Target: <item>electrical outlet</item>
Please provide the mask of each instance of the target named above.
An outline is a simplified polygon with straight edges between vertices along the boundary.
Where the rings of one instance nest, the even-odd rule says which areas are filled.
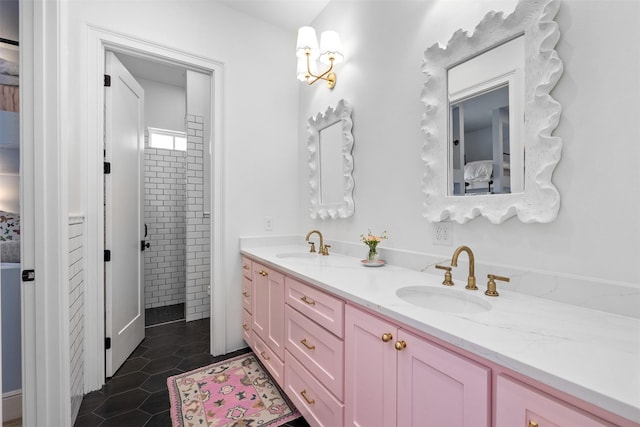
[[[272,231],[273,227],[273,224],[272,217],[268,216],[265,216],[264,221],[264,225],[265,231]]]
[[[452,242],[452,226],[451,222],[440,222],[434,224],[433,241],[435,245],[447,246],[451,246]]]

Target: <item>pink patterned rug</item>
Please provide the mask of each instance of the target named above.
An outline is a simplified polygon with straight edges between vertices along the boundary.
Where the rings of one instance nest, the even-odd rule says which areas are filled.
[[[253,353],[248,353],[192,371],[169,377],[167,381],[171,404],[171,415],[173,427],[209,426],[222,427],[242,427],[265,426],[276,427],[301,416],[281,390],[277,387],[272,379],[257,361]]]

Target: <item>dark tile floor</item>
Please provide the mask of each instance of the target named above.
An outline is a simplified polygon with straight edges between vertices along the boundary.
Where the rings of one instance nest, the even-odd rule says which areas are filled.
[[[145,326],[151,326],[179,320],[184,320],[185,318],[184,314],[185,304],[177,304],[160,307],[145,309]]]
[[[214,357],[209,354],[209,318],[187,323],[183,321],[146,328],[146,338],[116,373],[100,390],[92,392],[84,396],[75,427],[111,426],[126,427],[152,427],[156,426],[171,427],[169,412],[170,405],[166,382],[168,377],[250,351],[250,349],[244,349],[221,356]],[[304,419],[300,418],[285,425],[285,427],[310,427]]]

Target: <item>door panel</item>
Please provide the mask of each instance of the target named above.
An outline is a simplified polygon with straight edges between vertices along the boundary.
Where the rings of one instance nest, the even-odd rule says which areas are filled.
[[[144,144],[143,129],[144,97],[142,88],[112,53],[106,52],[106,73],[111,76],[111,86],[105,88],[105,160],[111,161],[111,173],[105,176],[105,249],[111,250],[111,261],[105,263],[105,322],[106,336],[111,338],[111,348],[106,351],[106,375],[111,377],[144,338],[143,261],[140,245],[143,233],[143,169],[142,165]]]

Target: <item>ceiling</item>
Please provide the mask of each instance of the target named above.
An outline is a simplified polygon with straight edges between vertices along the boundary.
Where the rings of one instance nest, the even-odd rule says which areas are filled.
[[[299,27],[310,24],[331,0],[213,0],[235,10],[295,34]],[[168,64],[153,62],[147,59],[121,53],[116,53],[119,59],[131,73],[135,77],[181,87],[186,87],[186,73],[185,69]]]
[[[278,27],[295,33],[299,27],[309,25],[319,14],[331,0],[214,0],[231,8]]]

